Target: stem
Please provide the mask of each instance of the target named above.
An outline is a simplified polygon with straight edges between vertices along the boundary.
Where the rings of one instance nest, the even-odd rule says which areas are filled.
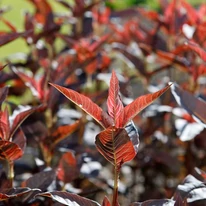
[[[14,173],[14,162],[13,161],[9,161],[8,164],[8,178],[10,182],[10,186],[12,189],[13,185]]]
[[[118,204],[118,185],[119,173],[120,169],[116,164],[114,167],[114,184],[113,193],[113,197],[112,206],[117,206]]]

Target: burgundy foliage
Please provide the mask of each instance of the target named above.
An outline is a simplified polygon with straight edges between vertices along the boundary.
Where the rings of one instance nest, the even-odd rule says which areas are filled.
[[[65,0],[56,0],[56,3],[64,7],[65,12],[57,13],[49,0],[27,0],[35,8],[33,13],[25,12],[22,24],[25,28],[21,32],[6,16],[7,8],[0,8],[0,23],[5,25],[6,30],[0,29],[0,50],[3,51],[5,45],[21,38],[28,47],[28,52],[23,54],[20,47],[19,53],[0,60],[0,205],[46,206],[75,205],[83,206],[158,205],[192,206],[206,204],[206,139],[206,115],[205,111],[206,89],[206,3],[194,8],[185,0],[160,0],[160,12],[142,7],[136,7],[118,11],[113,10],[102,0],[93,1],[76,0],[72,3]]]

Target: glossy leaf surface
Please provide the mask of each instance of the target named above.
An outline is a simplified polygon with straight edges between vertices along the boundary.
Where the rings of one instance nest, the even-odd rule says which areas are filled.
[[[72,205],[79,206],[101,206],[96,202],[83,197],[79,196],[75,194],[73,194],[66,192],[61,192],[55,191],[57,192],[52,192],[42,193],[37,196],[39,196],[48,197],[62,204],[69,206],[74,206]]]
[[[136,115],[153,102],[165,92],[170,88],[170,85],[169,85],[164,88],[152,94],[149,94],[141,96],[136,99],[131,103],[124,108],[124,112],[125,116],[123,125],[125,126],[128,122],[132,120]]]
[[[82,109],[96,120],[99,124],[105,128],[107,127],[109,123],[108,124],[109,117],[98,105],[93,102],[87,97],[77,92],[67,88],[55,84],[49,83],[53,86],[58,90],[65,96]]]
[[[23,155],[23,152],[20,147],[16,144],[12,142],[8,141],[4,140],[6,141],[0,141],[0,159],[9,161],[13,161],[19,158]]]
[[[171,89],[172,93],[176,100],[178,104],[184,108],[189,114],[193,116],[194,119],[202,124],[203,124],[204,127],[206,127],[206,109],[205,111],[206,104],[203,100],[199,99],[189,92],[184,90],[177,85],[178,84],[173,84],[171,87]]]
[[[112,75],[110,80],[110,84],[108,97],[107,102],[108,112],[113,121],[113,125],[117,126],[115,127],[119,127],[123,126],[121,124],[123,120],[124,116],[124,107],[122,102],[120,98],[119,83],[119,82],[116,75],[114,71],[113,70]]]
[[[114,165],[119,166],[120,166],[124,163],[131,160],[135,157],[136,153],[136,152],[132,143],[129,136],[124,128],[116,128],[112,126],[101,132],[96,136],[96,140],[95,143],[98,150],[106,159]]]

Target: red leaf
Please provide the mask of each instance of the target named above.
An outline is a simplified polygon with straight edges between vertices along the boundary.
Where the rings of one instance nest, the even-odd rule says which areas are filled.
[[[131,160],[135,157],[136,153],[133,144],[130,140],[130,138],[124,128],[116,128],[112,126],[101,132],[96,136],[96,140],[95,143],[98,150],[106,159],[114,165],[120,167],[124,163]]]
[[[110,82],[109,92],[107,102],[108,112],[113,121],[113,125],[117,127],[122,127],[121,123],[122,123],[124,116],[124,107],[120,98],[119,89],[119,82],[116,75],[114,71],[113,70]]]
[[[0,141],[0,159],[9,161],[13,161],[19,158],[23,155],[23,152],[20,147],[16,144],[12,142],[8,141],[4,140],[6,141]]]
[[[203,61],[206,61],[206,51],[202,49],[199,45],[193,42],[189,41],[187,42],[183,45],[176,48],[173,52],[173,53],[178,54],[185,51],[191,50],[193,51],[202,58]]]
[[[197,98],[187,91],[186,91],[181,88],[176,84],[171,85],[171,89],[172,93],[176,100],[178,104],[184,108],[189,114],[191,114],[196,121],[201,123],[205,128],[206,126],[206,112],[205,107],[206,109],[206,103],[202,100]]]
[[[66,125],[58,127],[57,130],[56,129],[53,133],[52,131],[52,138],[51,136],[52,142],[52,147],[54,148],[57,143],[58,143],[68,136],[72,133],[77,129],[79,125],[79,121],[76,121],[76,122],[70,125]]]
[[[82,109],[92,117],[104,128],[108,127],[110,125],[111,119],[107,114],[107,113],[102,110],[98,105],[93,102],[87,97],[75,91],[58,85],[51,83],[50,84],[58,90],[66,97]]]
[[[1,110],[0,113],[0,138],[3,140],[9,140],[10,133],[10,129],[9,116],[7,106],[3,112]]]
[[[73,205],[78,206],[101,206],[96,202],[83,197],[79,196],[75,194],[73,194],[66,192],[61,192],[57,191],[55,192],[51,192],[41,193],[37,195],[37,197],[39,196],[48,197],[62,204],[69,206]]]
[[[111,206],[111,204],[107,197],[105,196],[103,201],[102,206]]]
[[[40,107],[21,106],[19,106],[19,108],[13,112],[11,119],[12,122],[11,127],[10,133],[10,137],[11,139],[17,129],[26,118],[36,110]]]
[[[65,183],[69,183],[77,177],[79,173],[79,171],[77,167],[77,164],[76,159],[73,153],[69,152],[65,153],[64,152],[63,156],[62,156],[58,166],[58,171],[57,175],[59,179]]]
[[[164,88],[152,94],[149,94],[141,96],[136,99],[131,103],[124,108],[124,111],[125,117],[124,121],[122,125],[124,126],[130,121],[140,112],[149,105],[153,102],[165,92],[169,89],[171,85],[169,85]]]

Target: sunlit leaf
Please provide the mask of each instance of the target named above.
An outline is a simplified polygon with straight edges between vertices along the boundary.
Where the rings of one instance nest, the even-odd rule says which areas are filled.
[[[4,140],[6,141],[1,140],[3,141],[0,141],[0,159],[9,161],[13,161],[20,158],[23,154],[23,152],[20,147],[16,144],[12,142],[8,141]]]
[[[205,128],[206,126],[206,109],[205,111],[206,104],[203,100],[196,97],[192,94],[190,92],[186,91],[181,88],[176,84],[171,85],[171,89],[172,93],[176,100],[178,104],[184,108],[189,114],[193,116],[193,117],[196,121],[201,123]]]
[[[80,196],[66,192],[61,192],[55,191],[57,192],[50,192],[38,194],[36,197],[40,196],[47,197],[48,197],[62,204],[69,206],[99,206],[101,205],[96,202]]]
[[[124,111],[125,117],[123,125],[125,126],[128,122],[132,120],[136,115],[153,102],[165,92],[169,89],[171,85],[169,85],[164,88],[152,94],[149,94],[141,96],[136,99],[131,103],[124,108]]]
[[[38,107],[23,106],[19,106],[13,113],[10,120],[11,122],[11,127],[10,138],[12,137],[17,129],[26,118],[35,111]]]
[[[130,139],[130,138],[127,133],[127,131],[123,128],[116,128],[112,126],[101,132],[96,136],[96,140],[95,143],[98,150],[106,159],[114,165],[119,167],[124,163],[131,160],[135,157],[136,153],[133,144]]]
[[[107,102],[108,112],[110,116],[113,120],[113,124],[117,127],[121,127],[122,126],[121,124],[123,120],[124,116],[124,107],[122,102],[120,98],[119,86],[119,82],[116,75],[114,71],[113,70],[112,75],[110,80],[110,84],[108,97]]]
[[[109,122],[111,121],[110,117],[96,104],[93,102],[87,97],[75,91],[58,85],[50,83],[50,84],[58,90],[65,96],[74,103],[82,109],[91,116],[104,128],[109,127],[107,126],[111,124]]]

